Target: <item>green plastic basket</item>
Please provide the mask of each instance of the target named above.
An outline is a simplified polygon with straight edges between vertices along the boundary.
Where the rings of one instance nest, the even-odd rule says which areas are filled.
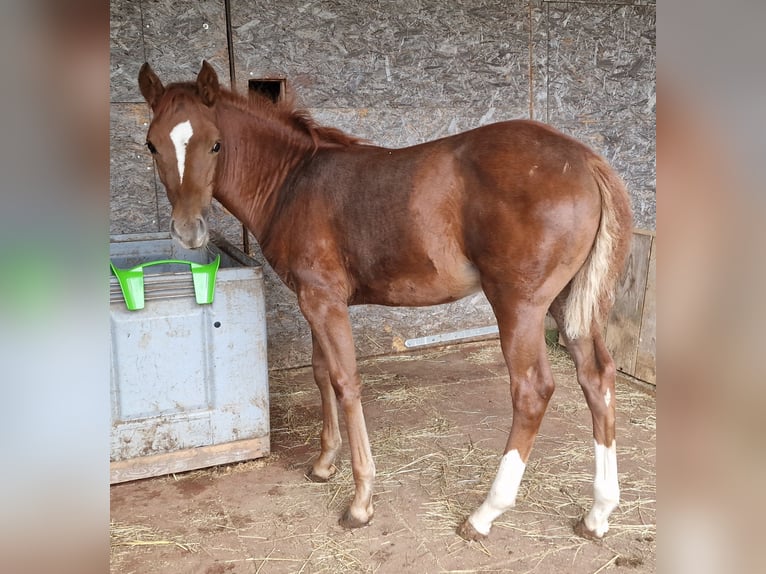
[[[163,264],[180,264],[189,266],[192,274],[196,303],[201,304],[209,304],[213,302],[214,296],[216,275],[220,264],[220,253],[211,263],[203,264],[182,260],[171,259],[152,261],[127,269],[119,269],[110,262],[110,266],[119,283],[128,310],[138,310],[144,308],[144,275],[143,268]]]

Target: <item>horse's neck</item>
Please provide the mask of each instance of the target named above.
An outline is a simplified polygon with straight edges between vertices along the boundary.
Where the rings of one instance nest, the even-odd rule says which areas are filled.
[[[221,108],[219,120],[224,151],[216,175],[215,197],[228,210],[248,227],[262,246],[277,205],[278,194],[291,173],[309,152],[306,146],[298,145],[288,137],[278,138],[271,133],[264,135],[261,120],[230,104]]]

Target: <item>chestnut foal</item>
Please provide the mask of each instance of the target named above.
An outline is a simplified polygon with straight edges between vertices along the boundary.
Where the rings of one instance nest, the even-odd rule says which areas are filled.
[[[140,70],[139,86],[154,115],[146,139],[172,206],[171,235],[188,249],[206,245],[208,234],[204,214],[213,196],[253,232],[267,261],[294,292],[312,331],[314,375],[322,397],[323,424],[320,453],[310,473],[317,480],[330,480],[341,444],[337,404],[345,416],[356,493],[340,523],[349,528],[364,526],[373,516],[374,463],[365,423],[348,307],[357,304],[420,306],[450,302],[482,289],[494,310],[509,372],[513,411],[510,434],[495,479],[486,499],[457,530],[466,540],[486,537],[494,520],[515,503],[518,487],[554,386],[544,340],[544,315],[551,312],[564,337],[593,418],[596,470],[593,507],[575,528],[581,536],[602,537],[608,529],[608,517],[619,501],[615,444],[615,367],[602,338],[602,326],[629,249],[632,226],[628,195],[619,178],[602,158],[581,143],[533,120],[501,122],[401,150],[368,145],[335,129],[321,126],[290,104],[244,97],[221,87],[213,68],[204,61],[196,81],[164,85],[147,63]]]

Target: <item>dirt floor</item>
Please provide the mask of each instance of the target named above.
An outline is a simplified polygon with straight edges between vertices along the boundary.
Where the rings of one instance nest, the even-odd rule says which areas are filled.
[[[531,572],[544,573],[655,572],[655,494],[655,398],[618,380],[618,450],[622,503],[612,516],[610,532],[600,543],[579,539],[571,527],[592,502],[593,454],[590,415],[574,376],[574,367],[563,349],[549,349],[557,386],[522,482],[516,507],[497,520],[487,541],[467,543],[455,534],[455,528],[483,499],[493,479],[510,428],[511,410],[508,375],[496,340],[410,354],[361,361],[360,370],[365,384],[363,399],[377,470],[374,519],[369,526],[355,531],[344,531],[337,522],[353,491],[348,451],[341,452],[338,475],[326,485],[309,482],[303,475],[318,452],[320,427],[319,396],[308,368],[271,373],[271,456],[264,459],[117,485],[111,488],[111,572],[120,574],[189,573],[199,574],[248,573],[406,573]]]

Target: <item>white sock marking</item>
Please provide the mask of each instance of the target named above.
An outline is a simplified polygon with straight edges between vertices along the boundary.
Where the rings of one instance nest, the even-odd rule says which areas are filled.
[[[620,495],[617,472],[616,445],[615,441],[608,447],[594,442],[595,447],[594,505],[584,520],[586,527],[600,537],[604,535],[609,529],[608,518],[611,513],[618,504]]]
[[[180,123],[173,128],[170,133],[170,137],[174,145],[177,157],[179,177],[179,183],[182,183],[184,173],[186,149],[188,143],[193,134],[191,123],[187,119],[187,121]]]
[[[526,465],[521,459],[518,451],[514,449],[505,454],[501,460],[497,474],[487,497],[480,507],[475,510],[468,519],[472,526],[480,533],[484,535],[489,534],[493,521],[504,512],[515,505],[518,490]]]

